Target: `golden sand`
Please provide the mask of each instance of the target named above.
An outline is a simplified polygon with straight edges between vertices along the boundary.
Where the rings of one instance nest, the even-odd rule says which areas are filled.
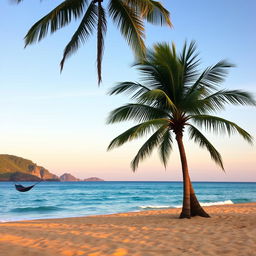
[[[213,217],[207,218],[196,217],[191,219],[178,219],[180,209],[159,210],[130,213],[73,218],[42,220],[25,221],[5,223],[0,223],[0,256],[19,256],[23,255],[32,256],[137,256],[163,255],[174,256],[186,255],[193,256],[205,255],[220,256],[256,256],[256,203],[204,207],[207,211]]]

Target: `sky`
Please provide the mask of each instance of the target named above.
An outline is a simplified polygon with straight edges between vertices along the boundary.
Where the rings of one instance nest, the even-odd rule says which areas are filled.
[[[96,36],[91,37],[79,51],[67,60],[62,73],[60,75],[59,65],[65,45],[69,40],[78,23],[73,23],[69,26],[48,37],[44,40],[25,49],[23,39],[30,26],[62,1],[43,0],[45,1],[26,0],[20,5],[11,4],[10,0],[0,0],[0,29],[1,33],[0,50],[0,153],[15,155],[31,160],[58,175],[68,172],[80,178],[95,176],[108,180],[137,180],[176,181],[182,179],[179,156],[176,145],[165,170],[161,164],[156,153],[140,164],[138,170],[133,174],[129,164],[145,140],[141,139],[108,152],[107,147],[111,140],[119,134],[130,127],[131,123],[107,125],[106,120],[110,111],[131,101],[124,96],[108,96],[107,91],[119,81],[139,81],[139,74],[132,66],[134,59],[133,53],[113,23],[108,19],[108,31],[106,36],[103,66],[103,84],[98,88],[96,68]],[[146,25],[146,45],[150,47],[157,42],[174,42],[178,50],[182,48],[185,41],[196,40],[201,59],[201,69],[214,64],[223,58],[237,65],[230,72],[222,87],[230,89],[241,89],[249,91],[256,95],[255,61],[256,57],[256,46],[255,20],[256,0],[250,0],[217,0],[213,1],[197,0],[161,0],[165,7],[170,11],[173,28]],[[223,156],[225,173],[211,160],[209,154],[185,137],[185,145],[191,177],[193,181],[256,181],[256,146],[251,146],[237,135],[227,136],[205,133]],[[252,107],[229,106],[219,115],[235,122],[256,137],[256,109]]]

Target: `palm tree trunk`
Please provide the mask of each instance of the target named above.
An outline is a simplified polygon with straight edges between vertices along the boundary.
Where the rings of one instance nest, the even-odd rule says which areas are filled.
[[[103,52],[103,28],[102,11],[102,7],[101,2],[102,4],[103,0],[96,0],[96,1],[98,4],[98,16],[97,33],[97,62],[98,80],[98,84],[99,86],[102,80],[102,69],[101,71]]]
[[[182,138],[183,137],[181,132],[176,134],[176,139],[178,144],[180,155],[181,162],[182,166],[183,180],[183,204],[182,211],[180,215],[180,218],[191,218],[191,199],[190,194],[191,188],[190,179],[188,171],[188,167],[187,162],[185,151]]]
[[[210,217],[210,215],[206,213],[204,209],[201,206],[195,194],[191,181],[190,182],[190,202],[191,212],[191,216],[197,216],[206,217]]]

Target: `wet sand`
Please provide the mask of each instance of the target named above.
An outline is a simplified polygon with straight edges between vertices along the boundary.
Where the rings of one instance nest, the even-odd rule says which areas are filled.
[[[211,216],[211,218],[207,218],[195,217],[191,219],[178,219],[180,209],[170,209],[106,215],[72,218],[25,221],[4,223],[0,223],[0,255],[7,256],[19,256],[23,255],[34,256],[76,256],[80,255],[93,256],[147,256],[156,255],[181,256],[217,255],[221,256],[225,255],[234,256],[256,256],[256,203],[204,207]]]

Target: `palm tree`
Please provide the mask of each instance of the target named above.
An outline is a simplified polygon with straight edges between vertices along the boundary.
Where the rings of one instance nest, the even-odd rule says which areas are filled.
[[[60,63],[61,71],[63,68],[66,58],[73,54],[92,34],[95,29],[97,32],[97,61],[98,81],[99,85],[102,80],[101,73],[101,67],[104,45],[104,37],[107,29],[106,8],[103,7],[103,2],[108,2],[108,13],[123,35],[137,56],[143,56],[145,52],[144,35],[144,25],[143,21],[146,20],[148,23],[172,26],[170,21],[169,12],[164,8],[160,2],[153,0],[79,0],[62,0],[64,1],[38,21],[30,28],[25,37],[25,47],[30,44],[41,41],[48,34],[48,30],[52,33],[67,25],[73,20],[81,19],[79,26],[66,46],[64,50],[63,57]],[[17,3],[24,1],[22,0],[11,0]]]
[[[131,94],[135,102],[120,107],[112,111],[108,118],[108,123],[115,123],[130,120],[134,120],[139,123],[112,140],[108,148],[109,150],[122,145],[127,142],[145,135],[149,133],[153,133],[142,146],[137,153],[131,164],[133,171],[137,169],[139,162],[151,154],[154,148],[158,148],[161,161],[166,168],[168,158],[172,149],[174,135],[177,142],[179,150],[183,177],[183,205],[180,218],[189,218],[196,215],[204,217],[210,217],[200,205],[195,194],[190,178],[183,140],[183,136],[185,129],[189,132],[190,139],[209,151],[211,158],[224,170],[222,159],[220,154],[205,136],[201,132],[196,126],[203,127],[207,130],[219,133],[225,132],[229,134],[237,133],[250,143],[252,143],[252,136],[235,123],[210,114],[224,108],[224,104],[245,105],[256,105],[255,99],[249,93],[238,90],[234,90],[218,89],[220,83],[223,82],[229,68],[233,65],[223,60],[199,73],[197,69],[199,64],[199,60],[197,56],[195,42],[191,42],[188,46],[186,42],[180,55],[177,54],[174,44],[170,47],[167,43],[160,44],[156,44],[152,50],[148,50],[146,56],[135,65],[142,75],[142,80],[143,84],[132,82],[124,82],[120,83],[111,89],[110,95],[124,93]]]

